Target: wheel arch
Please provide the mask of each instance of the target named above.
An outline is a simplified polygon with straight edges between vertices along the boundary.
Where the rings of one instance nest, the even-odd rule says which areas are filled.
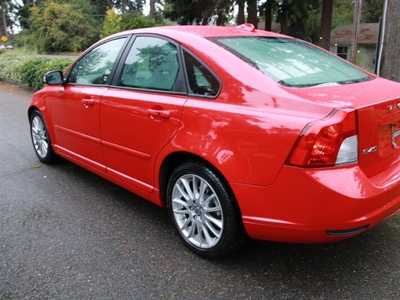
[[[28,112],[28,118],[30,119],[31,116],[33,112],[37,110],[38,111],[40,112],[40,109],[38,107],[34,106],[30,106],[28,109],[27,114]]]
[[[54,130],[53,126],[48,126],[53,123],[49,120],[51,117],[47,112],[46,114],[46,109],[39,107],[41,106],[34,105],[30,105],[27,111],[28,119],[30,123],[32,113],[35,111],[37,111],[41,114],[43,121],[45,124],[52,144],[55,144],[56,142]],[[57,150],[54,151],[57,153]]]
[[[220,170],[207,160],[195,154],[186,152],[174,152],[165,157],[161,165],[159,175],[159,183],[160,195],[164,205],[165,205],[166,194],[168,182],[172,172],[176,167],[182,164],[187,161],[193,161],[198,163],[203,164],[210,168],[217,173],[221,180],[223,180],[226,185],[229,189],[232,195],[232,198],[235,203],[237,210],[241,217],[240,207],[239,206],[235,195],[226,178]]]

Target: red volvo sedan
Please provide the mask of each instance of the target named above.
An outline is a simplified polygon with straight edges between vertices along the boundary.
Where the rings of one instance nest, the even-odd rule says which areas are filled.
[[[400,84],[369,74],[332,54],[302,41],[282,35],[256,30],[248,24],[235,27],[180,26],[151,28],[122,32],[103,39],[84,52],[64,73],[53,71],[45,75],[46,87],[34,94],[28,111],[33,146],[40,162],[51,163],[61,156],[167,209],[177,232],[186,246],[203,257],[214,258],[230,253],[247,236],[257,239],[298,243],[323,243],[341,240],[362,233],[397,212],[400,207]]]

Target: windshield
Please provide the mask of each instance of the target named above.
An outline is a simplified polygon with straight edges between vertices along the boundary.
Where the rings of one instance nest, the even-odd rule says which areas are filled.
[[[221,37],[212,39],[213,41],[252,65],[263,73],[281,84],[291,87],[306,87],[322,85],[348,84],[358,82],[366,81],[371,79],[367,74],[363,72],[337,57],[310,45],[290,38],[252,37]]]

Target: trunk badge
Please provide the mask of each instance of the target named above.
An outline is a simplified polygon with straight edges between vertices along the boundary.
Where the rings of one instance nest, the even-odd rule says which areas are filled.
[[[373,146],[373,147],[365,149],[362,151],[362,154],[365,155],[375,152],[379,149],[378,148],[377,146]]]

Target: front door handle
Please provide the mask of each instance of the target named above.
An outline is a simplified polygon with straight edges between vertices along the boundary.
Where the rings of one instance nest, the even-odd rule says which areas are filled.
[[[88,108],[90,106],[94,106],[95,102],[95,100],[90,98],[86,99],[87,98],[83,99],[82,98],[81,102],[85,108]]]
[[[151,118],[162,118],[166,119],[170,118],[170,111],[166,110],[148,109],[147,111]]]

